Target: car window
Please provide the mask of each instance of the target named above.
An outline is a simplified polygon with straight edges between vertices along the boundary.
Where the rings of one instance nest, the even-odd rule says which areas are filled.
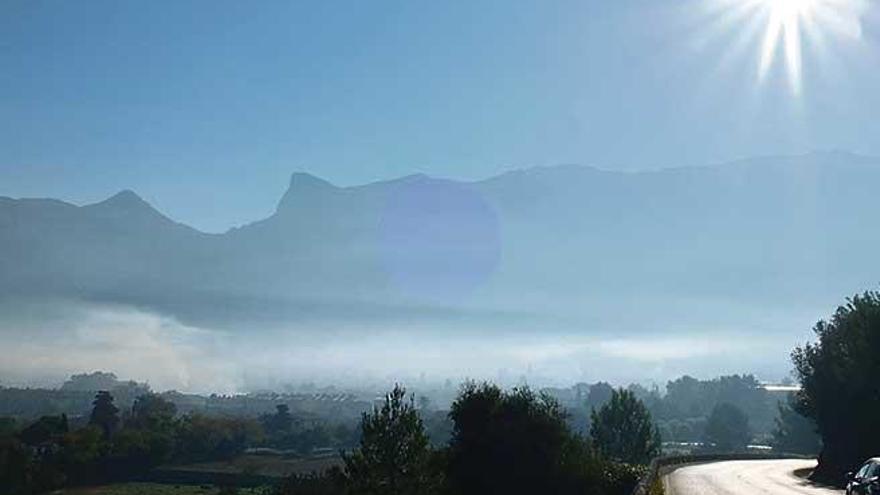
[[[861,478],[865,477],[867,473],[869,468],[871,468],[872,464],[870,463],[865,463],[859,470],[855,475],[857,478]]]
[[[873,477],[880,476],[880,464],[876,463],[873,463],[868,466],[866,477],[869,477],[867,478]]]

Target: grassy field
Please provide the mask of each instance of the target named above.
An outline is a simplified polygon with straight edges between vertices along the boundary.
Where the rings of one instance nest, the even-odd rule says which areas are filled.
[[[208,487],[177,485],[169,485],[150,483],[123,483],[93,487],[84,487],[68,489],[52,492],[56,495],[219,495],[220,489],[216,487]],[[239,489],[237,493],[241,495],[261,495],[265,492],[260,489]]]
[[[167,469],[205,473],[248,473],[280,478],[293,473],[304,474],[323,471],[332,466],[339,466],[341,462],[340,457],[284,459],[279,457],[245,455],[229,461],[191,464],[182,466],[169,466]],[[88,487],[71,488],[53,492],[54,495],[218,495],[221,488],[205,485],[195,485],[132,482]],[[266,490],[257,488],[253,489],[240,488],[237,493],[241,495],[263,495]]]
[[[234,473],[246,473],[278,477],[282,477],[292,474],[308,474],[314,472],[322,472],[334,466],[341,466],[342,462],[340,458],[336,456],[321,458],[295,458],[287,459],[279,457],[268,456],[244,455],[229,461],[224,461],[173,466],[168,469],[191,471]]]

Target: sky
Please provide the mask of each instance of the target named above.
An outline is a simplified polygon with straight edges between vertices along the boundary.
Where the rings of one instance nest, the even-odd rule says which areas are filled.
[[[475,180],[527,166],[577,163],[618,171],[712,164],[745,157],[835,149],[880,156],[880,5],[863,0],[718,0],[494,1],[249,2],[223,1],[153,2],[8,0],[0,3],[0,196],[54,197],[80,203],[99,201],[122,189],[133,189],[172,218],[215,233],[271,214],[293,171],[307,171],[343,186],[417,173]],[[767,41],[774,26],[780,27],[778,44]],[[795,22],[779,22],[780,11]]]

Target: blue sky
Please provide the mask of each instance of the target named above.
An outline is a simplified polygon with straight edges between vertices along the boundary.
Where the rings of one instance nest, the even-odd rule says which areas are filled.
[[[308,171],[345,186],[418,172],[457,178],[480,178],[525,166],[575,163],[625,170],[714,163],[749,156],[839,149],[880,156],[880,8],[875,1],[858,9],[859,37],[842,36],[818,22],[817,36],[803,36],[801,90],[793,92],[780,54],[762,85],[758,83],[761,19],[730,20],[730,0],[474,1],[325,2],[119,1],[51,2],[6,0],[0,4],[0,195],[56,197],[77,202],[97,201],[123,188],[133,189],[174,218],[213,232],[270,214],[294,170]]]

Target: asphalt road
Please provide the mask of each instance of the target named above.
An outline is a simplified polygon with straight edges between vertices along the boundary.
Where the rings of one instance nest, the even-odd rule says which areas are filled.
[[[747,460],[745,461],[726,461],[682,466],[667,474],[663,479],[667,495],[826,495],[834,494],[839,495],[844,491],[814,486],[806,480],[794,475],[794,470],[815,467],[815,461],[805,460]]]

